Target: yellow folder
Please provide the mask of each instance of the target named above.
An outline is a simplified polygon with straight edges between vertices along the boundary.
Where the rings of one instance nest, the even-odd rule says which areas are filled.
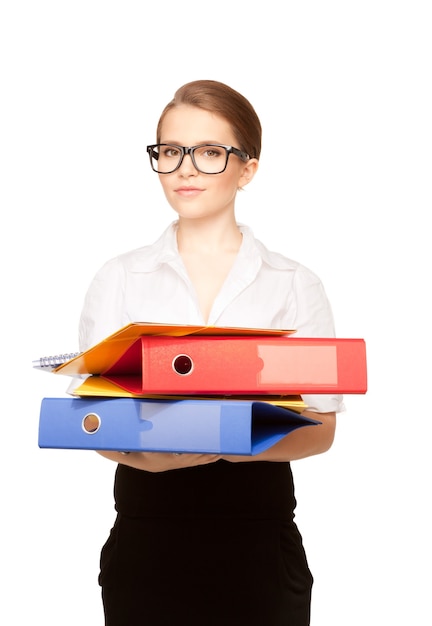
[[[134,322],[123,327],[83,353],[68,361],[53,370],[54,373],[73,376],[90,374],[95,376],[110,368],[139,337],[147,335],[179,337],[193,335],[242,336],[280,336],[292,334],[295,330],[261,329],[226,327],[166,324],[162,324],[143,322]]]

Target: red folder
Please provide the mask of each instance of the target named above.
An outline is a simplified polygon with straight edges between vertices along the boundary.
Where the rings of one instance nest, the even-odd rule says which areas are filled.
[[[75,391],[76,395],[94,395],[98,386],[104,387],[113,385],[135,395],[169,394],[194,395],[254,395],[325,394],[342,393],[361,394],[367,391],[366,352],[364,339],[324,338],[297,338],[285,335],[278,336],[256,335],[216,335],[162,336],[145,335],[137,338],[119,355],[109,363],[96,368],[86,368],[85,352],[57,370],[61,374],[87,373],[92,375]]]

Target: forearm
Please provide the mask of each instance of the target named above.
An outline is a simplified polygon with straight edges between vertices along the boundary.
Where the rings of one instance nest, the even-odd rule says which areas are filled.
[[[292,432],[270,448],[259,454],[252,456],[222,455],[223,459],[234,462],[261,461],[266,461],[281,462],[292,461],[316,455],[326,452],[331,446],[334,440],[336,424],[336,415],[334,412],[328,413],[318,413],[305,410],[302,414],[322,422],[321,424],[302,427]]]
[[[152,472],[157,472],[210,463],[223,459],[233,462],[268,461],[279,462],[292,461],[323,453],[329,449],[333,443],[336,423],[336,413],[317,413],[305,410],[303,415],[319,420],[321,424],[299,428],[285,437],[272,447],[261,453],[253,456],[241,455],[187,454],[176,455],[172,453],[146,452],[134,452],[125,455],[120,452],[108,451],[97,451],[100,455],[115,462],[135,468]]]

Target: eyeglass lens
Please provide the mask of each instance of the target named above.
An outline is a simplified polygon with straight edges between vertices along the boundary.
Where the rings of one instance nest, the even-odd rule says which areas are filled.
[[[195,147],[191,151],[191,157],[195,167],[201,172],[211,174],[221,173],[226,167],[228,156],[228,152],[225,147],[204,145]],[[178,146],[168,145],[158,145],[150,152],[153,169],[159,173],[169,173],[174,171],[179,165],[183,157],[183,152]]]

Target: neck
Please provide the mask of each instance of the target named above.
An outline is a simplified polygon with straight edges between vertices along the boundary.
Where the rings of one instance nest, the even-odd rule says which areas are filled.
[[[204,251],[207,253],[230,252],[237,252],[241,246],[242,236],[234,218],[222,219],[216,221],[179,219],[177,229],[177,241],[180,254]]]

